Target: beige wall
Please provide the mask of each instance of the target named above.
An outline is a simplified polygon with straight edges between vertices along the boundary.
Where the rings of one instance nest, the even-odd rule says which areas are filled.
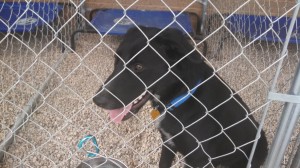
[[[280,16],[286,13],[289,15],[293,13],[288,11],[296,5],[296,0],[210,0],[210,2],[208,5],[208,14],[219,12],[224,13],[232,13],[234,12],[243,14],[264,15]],[[85,6],[87,10],[106,8],[125,8],[147,10],[170,10],[159,0],[139,0],[136,4],[132,5],[136,0],[118,0],[122,6],[122,7],[114,0],[85,0]],[[201,14],[201,6],[199,3],[192,0],[163,0],[169,8],[174,11],[180,11],[184,10],[188,6],[189,6],[186,10],[187,11],[199,14]],[[46,2],[70,2],[67,0],[46,0]],[[32,0],[35,2],[45,2],[45,0]],[[18,1],[19,0],[4,0],[8,2]],[[188,5],[191,3],[193,4],[190,6]],[[74,0],[79,1],[80,0]]]

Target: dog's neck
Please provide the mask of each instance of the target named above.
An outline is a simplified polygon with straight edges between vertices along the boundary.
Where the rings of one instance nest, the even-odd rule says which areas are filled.
[[[203,80],[201,79],[202,80],[198,80],[197,83],[194,84],[187,89],[186,87],[179,88],[176,94],[171,97],[167,98],[162,98],[160,95],[156,94],[153,96],[155,97],[152,101],[152,106],[162,112],[166,110],[164,109],[169,109],[167,110],[171,111],[180,106],[190,99],[192,96],[197,90],[201,84]]]
[[[171,100],[170,103],[166,106],[169,110],[173,110],[173,109],[178,107],[187,101],[196,91],[199,85],[201,84],[202,80],[199,80],[197,84],[192,88],[190,89],[192,90],[187,91],[187,92],[180,95]]]
[[[162,112],[166,110],[165,109],[166,107],[169,111],[174,109],[185,103],[190,98],[192,94],[197,91],[202,82],[213,75],[213,69],[205,63],[203,62],[201,63],[193,64],[189,66],[189,70],[186,72],[190,75],[186,75],[182,74],[181,78],[185,81],[186,85],[190,88],[189,90],[184,86],[183,86],[177,90],[177,95],[176,93],[173,97],[165,98],[159,96],[161,95],[155,95],[156,99],[155,97],[152,102],[152,106]]]

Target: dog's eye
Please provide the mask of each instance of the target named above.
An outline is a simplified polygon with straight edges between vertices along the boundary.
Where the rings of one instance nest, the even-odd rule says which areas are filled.
[[[141,72],[143,69],[143,65],[138,63],[134,65],[133,70],[136,72]]]

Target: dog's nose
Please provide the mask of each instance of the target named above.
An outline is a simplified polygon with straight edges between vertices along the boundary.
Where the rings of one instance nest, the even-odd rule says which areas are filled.
[[[100,93],[102,94],[99,94],[94,97],[93,98],[93,102],[98,106],[105,109],[114,109],[119,108],[123,106],[121,102],[109,94],[104,93]]]
[[[93,101],[96,105],[100,107],[104,107],[108,106],[108,102],[109,102],[107,98],[104,96],[95,96],[93,99]]]

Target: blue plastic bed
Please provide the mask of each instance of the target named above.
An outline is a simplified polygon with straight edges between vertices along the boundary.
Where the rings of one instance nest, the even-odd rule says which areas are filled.
[[[23,2],[0,2],[0,32],[27,32],[36,30],[36,28],[45,24],[46,23],[50,23],[55,20],[58,16],[59,12],[63,9],[63,6],[56,3],[49,3],[35,2],[31,3]]]

